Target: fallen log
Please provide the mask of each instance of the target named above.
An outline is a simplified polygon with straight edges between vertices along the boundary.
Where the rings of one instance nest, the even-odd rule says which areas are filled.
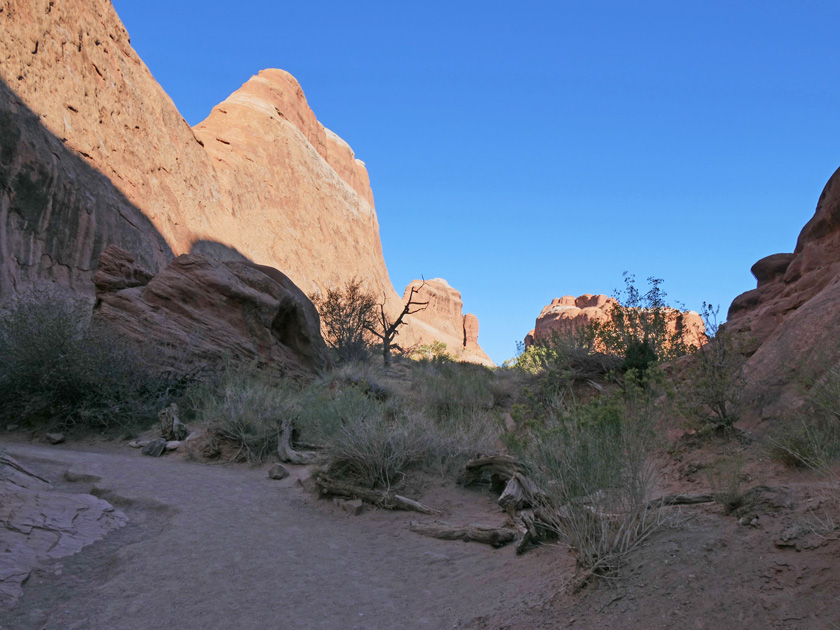
[[[497,527],[475,524],[464,526],[454,526],[448,523],[441,522],[429,523],[420,523],[413,520],[410,525],[410,530],[419,534],[446,540],[462,540],[466,542],[472,541],[490,545],[497,548],[513,542],[517,535],[517,530],[506,527]]]
[[[354,499],[359,499],[385,509],[398,509],[418,512],[430,515],[439,515],[441,512],[418,502],[388,491],[381,491],[367,488],[346,482],[334,479],[323,473],[317,476],[315,482],[316,486],[322,493]]]
[[[520,472],[515,472],[508,481],[497,502],[502,508],[510,513],[529,507],[535,507],[545,502],[546,498],[545,495],[534,482]]]
[[[515,473],[525,473],[525,466],[513,457],[503,454],[496,454],[471,460],[466,464],[459,483],[466,486],[487,481],[490,481],[492,487],[501,489],[512,478]]]
[[[282,423],[279,437],[277,451],[280,461],[293,464],[306,465],[317,463],[320,459],[318,454],[313,451],[297,451],[292,447],[291,442],[293,427],[291,419],[287,419]]]

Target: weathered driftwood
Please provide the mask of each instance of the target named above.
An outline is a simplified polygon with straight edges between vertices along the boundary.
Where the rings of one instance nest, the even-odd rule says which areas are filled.
[[[526,508],[535,507],[545,502],[545,495],[537,486],[533,481],[521,473],[515,472],[508,481],[498,500],[498,504],[504,509],[512,514],[516,511]]]
[[[429,523],[420,523],[413,520],[410,525],[410,530],[419,534],[446,540],[455,540],[472,541],[490,545],[494,547],[500,547],[515,541],[517,530],[507,527],[497,527],[475,524],[463,526],[454,526],[448,523],[441,522]]]
[[[438,515],[439,511],[415,501],[391,492],[375,490],[331,478],[324,473],[318,475],[315,482],[320,491],[325,494],[334,495],[354,499],[358,498],[368,503],[387,509],[398,509],[418,512],[430,515]]]
[[[464,486],[489,481],[492,487],[502,489],[515,473],[525,473],[525,466],[513,457],[503,454],[496,454],[471,460],[465,465],[465,469],[459,481]]]
[[[280,461],[293,464],[306,465],[316,463],[319,459],[318,454],[312,451],[297,451],[292,447],[291,442],[293,428],[292,421],[288,419],[282,423],[279,437],[277,450]]]
[[[673,494],[663,496],[652,500],[647,503],[646,507],[651,508],[672,506],[679,505],[689,505],[694,504],[709,503],[714,501],[714,494],[701,494],[687,495]]]

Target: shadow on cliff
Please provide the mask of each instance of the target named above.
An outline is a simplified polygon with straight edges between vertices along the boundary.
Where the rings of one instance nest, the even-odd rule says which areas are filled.
[[[211,241],[197,241],[190,254],[177,257],[148,217],[119,191],[112,181],[47,129],[9,86],[0,80],[0,298],[5,299],[30,285],[52,282],[92,301],[96,287],[96,312],[128,336],[165,346],[190,338],[200,340],[206,357],[216,359],[224,354],[316,368],[322,365],[326,356],[317,313],[305,294],[279,270],[254,263],[236,249]]]

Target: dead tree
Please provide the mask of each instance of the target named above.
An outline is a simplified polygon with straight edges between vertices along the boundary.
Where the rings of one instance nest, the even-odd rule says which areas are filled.
[[[400,327],[405,324],[404,319],[405,315],[412,315],[423,310],[429,305],[429,301],[423,302],[418,301],[414,298],[425,285],[425,279],[419,287],[411,286],[409,297],[398,317],[392,322],[386,311],[385,298],[378,304],[379,312],[376,316],[376,326],[366,325],[366,329],[382,342],[384,366],[389,366],[391,359],[391,349],[394,348],[401,352],[404,350],[394,341]]]

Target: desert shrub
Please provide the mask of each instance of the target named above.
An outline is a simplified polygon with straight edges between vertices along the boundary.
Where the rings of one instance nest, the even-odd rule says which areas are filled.
[[[195,421],[206,425],[208,434],[224,451],[228,451],[231,460],[260,463],[276,453],[283,421],[298,416],[300,393],[292,382],[275,379],[266,373],[240,366],[228,366],[215,378],[194,388],[189,394],[187,399]]]
[[[318,311],[321,319],[322,329],[326,343],[331,347],[342,361],[363,361],[369,358],[372,338],[369,329],[375,326],[377,302],[374,295],[364,289],[359,279],[350,279],[343,288],[329,288],[324,295],[314,294],[309,296]]]
[[[447,351],[447,344],[439,341],[433,341],[432,343],[420,345],[410,351],[410,357],[416,360],[439,361],[450,361],[454,358]]]
[[[520,346],[518,355],[511,365],[530,373],[545,373],[550,378],[566,381],[581,382],[589,380],[603,380],[612,372],[621,367],[622,361],[617,355],[596,349],[594,334],[595,330],[593,325],[578,327],[570,331],[553,333],[549,338],[533,344],[529,347]]]
[[[498,423],[479,414],[470,415],[460,409],[458,414],[433,416],[420,395],[408,384],[405,392],[393,391],[385,398],[374,396],[360,383],[335,375],[329,375],[312,385],[303,393],[295,421],[301,441],[318,446],[323,455],[330,474],[351,482],[377,488],[399,488],[410,471],[422,471],[445,475],[454,474],[468,459],[491,449],[499,433]],[[437,368],[450,369],[451,365],[429,362],[427,366],[411,365],[412,374],[416,377],[427,369]],[[369,379],[375,377],[369,370],[363,370]],[[334,372],[341,373],[342,367]]]
[[[618,389],[583,403],[565,397],[552,411],[542,426],[531,433],[521,455],[528,462],[536,480],[547,496],[545,512],[553,517],[553,526],[575,555],[580,568],[593,573],[606,573],[619,567],[627,553],[644,541],[663,521],[660,507],[651,505],[650,500],[655,484],[655,463],[656,428],[661,411],[656,402],[658,396],[649,383],[631,377],[622,391]]]
[[[682,374],[677,389],[677,408],[686,418],[704,427],[719,431],[731,431],[739,416],[741,396],[746,383],[743,374],[745,360],[741,341],[728,331],[721,330],[717,324],[718,309],[704,303],[702,311],[709,339],[707,343],[691,351],[692,358]]]
[[[715,502],[723,506],[727,513],[732,512],[743,505],[745,498],[743,490],[743,481],[745,460],[742,456],[735,455],[718,461],[706,471],[706,477],[714,496]]]
[[[625,361],[624,368],[639,370],[660,361],[669,361],[684,355],[690,350],[683,337],[683,332],[672,323],[677,311],[666,303],[667,294],[660,288],[664,280],[649,276],[647,289],[643,294],[635,285],[635,275],[625,272],[623,276],[625,285],[623,291],[616,291],[619,304],[611,308],[609,320],[593,323],[595,346],[608,353],[623,357]]]
[[[131,430],[154,421],[158,412],[183,383],[160,376],[142,350],[116,333],[106,322],[91,322],[89,304],[53,289],[40,288],[21,295],[5,304],[0,314],[0,419],[33,426],[53,425],[71,428],[101,429],[122,428]]]
[[[345,425],[364,422],[368,418],[385,414],[388,407],[376,398],[368,395],[363,387],[343,385],[326,386],[322,383],[316,382],[303,393],[295,423],[301,440],[307,443],[321,445],[328,444],[338,439]]]
[[[370,487],[388,489],[402,486],[408,471],[415,470],[447,475],[454,474],[470,459],[488,451],[495,439],[495,434],[483,419],[455,424],[443,424],[421,413],[404,410],[395,414],[385,413],[384,408],[375,413],[360,415],[341,424],[322,443],[330,474]]]

